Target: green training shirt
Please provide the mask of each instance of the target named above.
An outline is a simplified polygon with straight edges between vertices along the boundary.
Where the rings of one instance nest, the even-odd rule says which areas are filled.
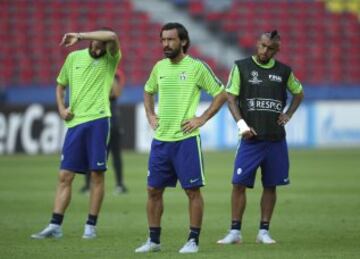
[[[67,127],[73,127],[80,124],[97,119],[111,116],[109,98],[112,84],[121,55],[120,51],[114,56],[107,52],[103,57],[96,59],[92,58],[89,53],[89,48],[72,52],[68,55],[57,79],[58,84],[65,87],[69,85],[69,106],[71,111],[74,115],[73,119],[65,122]]]
[[[240,73],[238,68],[236,64],[235,64],[232,69],[229,75],[228,82],[226,87],[226,91],[236,96],[240,95]],[[302,87],[301,83],[299,81],[291,71],[287,84],[287,89],[293,94],[297,94],[301,92],[303,88]],[[268,63],[264,65],[259,63],[254,56],[252,58],[255,63],[259,66],[266,69],[272,68],[275,64],[275,60],[271,59]]]
[[[178,64],[171,63],[170,59],[165,59],[158,61],[154,67],[148,80],[145,85],[145,92],[152,94],[158,94],[158,113],[159,125],[155,132],[155,139],[163,141],[176,141],[185,139],[194,136],[199,135],[199,129],[189,133],[184,133],[181,128],[181,124],[186,120],[194,117],[200,100],[201,90],[204,90],[213,97],[222,92],[224,87],[220,81],[215,75],[206,63],[187,55]]]

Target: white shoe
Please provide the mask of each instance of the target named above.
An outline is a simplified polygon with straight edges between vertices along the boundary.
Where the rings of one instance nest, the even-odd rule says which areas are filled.
[[[222,239],[217,241],[218,244],[237,244],[241,243],[242,239],[241,232],[240,230],[231,229],[228,234]]]
[[[36,233],[31,235],[31,238],[36,239],[53,238],[61,238],[63,235],[61,228],[61,226],[56,224],[49,224],[46,228],[41,231],[42,232]]]
[[[198,245],[196,244],[195,239],[192,239],[188,240],[186,244],[179,250],[179,253],[197,253],[199,249]]]
[[[269,231],[267,230],[261,229],[258,234],[256,240],[257,243],[268,244],[272,244],[276,243],[276,241],[272,239],[270,235],[269,236]]]
[[[85,239],[92,239],[96,238],[96,226],[92,225],[86,224],[84,228],[84,232],[82,238]]]
[[[116,195],[126,194],[128,191],[128,189],[123,185],[119,186],[116,186],[114,192],[115,196]]]
[[[136,249],[135,248],[135,253],[142,253],[153,252],[157,252],[161,250],[161,248],[160,244],[157,244],[153,242],[152,243],[149,237],[146,242],[141,246]]]

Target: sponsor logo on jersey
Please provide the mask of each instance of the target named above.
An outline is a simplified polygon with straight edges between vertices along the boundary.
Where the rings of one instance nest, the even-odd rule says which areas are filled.
[[[271,81],[278,82],[282,82],[282,77],[277,75],[274,75],[270,74],[269,77],[270,82]]]
[[[281,113],[283,108],[282,102],[278,101],[278,100],[262,98],[250,98],[252,99],[247,99],[247,104],[249,112],[250,111],[268,111],[272,112]]]

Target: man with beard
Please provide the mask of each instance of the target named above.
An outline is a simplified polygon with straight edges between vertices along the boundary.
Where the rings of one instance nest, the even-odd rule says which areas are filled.
[[[276,241],[269,235],[269,227],[276,201],[276,187],[289,184],[289,159],[284,127],[289,121],[304,98],[302,86],[293,73],[290,67],[281,63],[273,58],[280,48],[280,35],[275,31],[263,33],[258,39],[256,55],[236,62],[230,74],[226,90],[228,97],[229,108],[237,124],[242,139],[236,153],[232,182],[233,186],[231,199],[232,211],[232,220],[229,233],[217,243],[221,244],[233,244],[242,242],[241,229],[242,218],[246,204],[246,188],[253,188],[257,169],[261,167],[263,191],[260,204],[261,210],[260,224],[256,242],[264,244],[272,244]],[[285,111],[287,95],[288,90],[293,97],[291,103]]]
[[[82,238],[87,239],[96,238],[96,231],[95,227],[102,202],[104,193],[104,174],[107,168],[107,151],[110,119],[111,115],[109,99],[112,83],[121,55],[118,37],[112,30],[99,30],[99,31],[75,33],[66,33],[60,44],[69,47],[83,40],[90,40],[89,48],[71,52],[67,57],[58,77],[57,82],[56,96],[58,109],[61,118],[65,120],[68,130],[66,134],[61,157],[61,162],[52,216],[50,223],[44,230],[31,236],[36,239],[51,238],[61,238],[62,234],[61,226],[66,209],[70,203],[72,183],[76,173],[85,174],[90,171],[91,175],[90,202],[89,212]],[[66,86],[69,86],[69,106],[66,108],[64,99]]]
[[[220,108],[226,100],[226,96],[223,85],[205,63],[186,54],[191,43],[186,28],[178,23],[168,23],[163,26],[160,33],[160,37],[164,53],[166,58],[158,61],[154,67],[144,89],[144,105],[148,121],[151,127],[156,132],[151,145],[151,149],[148,166],[148,187],[147,214],[149,229],[149,237],[146,243],[135,250],[136,253],[154,252],[160,250],[161,217],[163,212],[163,192],[166,187],[175,187],[178,179],[187,196],[189,203],[190,230],[187,242],[178,252],[183,253],[198,253],[199,236],[202,222],[203,210],[203,199],[199,188],[205,185],[199,132],[199,128],[207,122]],[[203,114],[196,118],[195,114],[199,103],[201,90],[205,90],[209,94],[214,97],[210,105]],[[154,94],[158,94],[158,114],[155,113],[154,104]]]

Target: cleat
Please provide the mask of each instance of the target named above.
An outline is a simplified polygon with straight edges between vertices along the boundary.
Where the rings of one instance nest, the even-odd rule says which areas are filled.
[[[123,185],[119,186],[116,186],[115,191],[114,189],[114,194],[117,195],[126,194],[128,191],[128,189]]]
[[[36,233],[31,235],[31,238],[36,239],[54,238],[61,238],[63,235],[61,228],[61,226],[56,224],[49,224],[46,228],[41,231],[42,232]]]
[[[188,240],[186,244],[179,250],[179,253],[197,253],[199,249],[198,245],[196,244],[195,239],[192,239]]]
[[[242,238],[241,233],[241,231],[239,230],[231,229],[228,234],[222,239],[217,241],[217,244],[237,244],[241,243]]]
[[[259,231],[259,232],[257,236],[256,241],[257,243],[268,244],[275,244],[276,242],[277,241],[273,240],[269,234],[269,231],[267,230],[262,230],[264,229],[260,230]]]
[[[90,189],[88,185],[87,187],[86,185],[82,187],[79,191],[81,194],[86,194],[87,196],[90,192]]]
[[[96,238],[96,227],[93,225],[86,224],[84,230],[84,232],[82,238],[85,239],[92,239]]]
[[[135,253],[142,253],[153,252],[157,252],[161,250],[160,244],[157,244],[153,242],[152,243],[149,237],[148,240],[141,246],[136,249],[135,248]]]

